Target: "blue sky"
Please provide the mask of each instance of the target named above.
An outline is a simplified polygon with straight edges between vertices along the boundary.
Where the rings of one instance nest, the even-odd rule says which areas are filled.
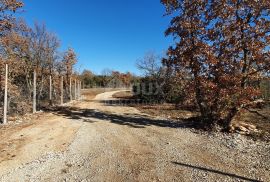
[[[75,1],[67,0],[24,0],[24,12],[20,13],[20,16],[25,18],[28,24],[31,25],[36,21],[46,23],[48,29],[57,34],[61,41],[61,51],[70,46],[74,48],[77,53],[79,58],[78,69],[89,69],[99,74],[103,69],[108,68],[124,72],[129,71],[139,74],[135,66],[136,60],[144,56],[147,51],[154,51],[159,54],[163,54],[172,42],[172,39],[164,36],[164,32],[168,26],[170,21],[169,17],[164,17],[165,9],[161,4],[159,0],[79,0]]]

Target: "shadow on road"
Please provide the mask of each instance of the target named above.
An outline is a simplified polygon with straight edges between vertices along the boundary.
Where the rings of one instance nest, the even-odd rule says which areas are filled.
[[[64,117],[70,119],[81,120],[88,123],[103,122],[110,122],[115,124],[124,125],[129,127],[138,128],[144,128],[148,126],[154,126],[172,128],[189,128],[202,129],[200,122],[201,122],[198,118],[194,118],[186,119],[179,121],[164,120],[154,119],[144,115],[136,114],[131,113],[131,114],[120,115],[116,114],[98,111],[94,109],[83,109],[75,107],[56,107],[47,111],[54,113],[56,115]],[[252,179],[234,174],[221,171],[213,169],[186,164],[178,162],[171,162],[172,164],[177,165],[188,168],[191,168],[217,174],[219,175],[228,176],[239,180],[248,181],[261,182],[258,180]],[[110,106],[114,106],[111,103]],[[94,102],[99,102],[98,100]],[[104,101],[99,101],[102,102]]]
[[[224,172],[212,169],[207,169],[209,168],[195,166],[191,165],[178,162],[172,162],[173,164],[178,165],[189,168],[191,168],[204,171],[213,173],[226,176],[231,176],[229,177],[235,178],[241,180],[243,180],[253,182],[261,182],[261,181],[253,179],[252,179],[245,177],[234,174]]]
[[[101,112],[96,110],[90,109],[82,109],[74,107],[56,107],[54,108],[46,111],[52,112],[55,114],[66,118],[73,119],[83,120],[85,122],[93,123],[92,118],[100,120],[104,120],[113,123],[121,125],[125,125],[130,127],[139,128],[143,128],[147,126],[156,126],[160,127],[177,128],[197,128],[197,130],[200,126],[197,121],[196,118],[192,118],[180,121],[175,121],[156,119],[151,118],[144,115],[134,114],[130,114],[120,115],[109,113]]]

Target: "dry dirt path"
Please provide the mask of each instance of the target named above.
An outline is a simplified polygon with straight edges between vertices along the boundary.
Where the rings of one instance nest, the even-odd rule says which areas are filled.
[[[110,181],[237,181],[266,181],[270,180],[269,171],[269,144],[247,140],[239,135],[229,137],[217,134],[205,135],[195,133],[190,129],[182,127],[176,123],[149,116],[141,113],[136,108],[112,104],[112,95],[117,92],[107,92],[99,95],[93,100],[86,98],[74,107],[66,108],[46,115],[38,122],[2,132],[0,146],[0,171],[1,181]]]

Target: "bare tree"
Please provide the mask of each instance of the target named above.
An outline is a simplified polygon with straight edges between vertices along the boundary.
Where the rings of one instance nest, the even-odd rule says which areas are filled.
[[[161,58],[158,56],[153,52],[150,52],[146,53],[143,59],[138,59],[136,65],[139,70],[143,72],[145,76],[157,76],[161,68]]]

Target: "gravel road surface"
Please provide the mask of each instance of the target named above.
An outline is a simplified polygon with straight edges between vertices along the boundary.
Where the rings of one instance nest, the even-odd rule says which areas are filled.
[[[191,129],[182,127],[177,123],[141,113],[135,108],[120,105],[104,104],[111,100],[115,91],[97,95],[94,100],[85,98],[74,106],[42,116],[37,122],[0,133],[2,139],[0,143],[0,180],[4,182],[15,181],[101,181],[207,181],[270,181],[270,150],[269,143],[252,141],[238,134],[228,135],[219,133],[205,134],[197,133]]]

